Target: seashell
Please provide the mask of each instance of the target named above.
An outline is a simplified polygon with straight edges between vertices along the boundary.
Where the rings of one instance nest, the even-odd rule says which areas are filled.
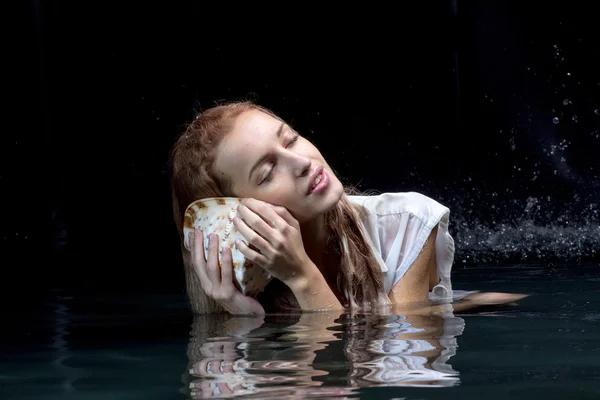
[[[246,240],[233,224],[233,220],[237,213],[237,207],[240,203],[241,198],[229,197],[220,197],[218,198],[207,198],[198,200],[190,204],[185,210],[183,231],[184,235],[184,245],[186,249],[190,250],[188,234],[195,229],[201,229],[204,234],[204,252],[206,259],[208,255],[208,237],[211,232],[219,235],[219,265],[221,265],[221,250],[225,247],[231,248],[234,280],[234,285],[245,295],[254,297],[263,290],[273,277],[261,267],[249,260],[235,247],[235,240],[238,239],[247,244]],[[257,251],[253,246],[248,246]]]

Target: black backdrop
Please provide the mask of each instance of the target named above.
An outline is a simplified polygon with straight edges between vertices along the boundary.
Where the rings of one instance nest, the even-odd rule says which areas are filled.
[[[422,192],[451,207],[459,263],[598,261],[598,227],[600,124],[600,37],[595,29],[593,2],[450,1],[325,3],[317,2],[268,3],[264,2],[120,2],[30,1],[21,15],[27,16],[8,33],[7,62],[8,110],[2,149],[3,237],[5,282],[12,288],[55,281],[92,285],[182,284],[181,261],[171,212],[166,161],[171,145],[198,108],[211,106],[218,100],[251,99],[274,110],[315,143],[341,177],[365,190]],[[494,241],[481,237],[494,234]]]

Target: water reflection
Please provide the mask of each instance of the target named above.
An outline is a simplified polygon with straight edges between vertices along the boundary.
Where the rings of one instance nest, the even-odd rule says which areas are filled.
[[[350,362],[352,370],[348,378],[350,386],[356,387],[373,386],[455,386],[459,381],[458,374],[447,361],[456,354],[457,344],[456,337],[463,333],[464,320],[451,314],[443,315],[366,315],[346,327],[348,335],[344,353]]]
[[[319,313],[296,315],[255,317],[215,316],[195,316],[188,350],[189,364],[189,391],[192,398],[234,397],[248,395],[275,396],[287,398],[328,397],[351,397],[357,388],[376,386],[452,386],[459,383],[459,375],[448,362],[457,351],[457,338],[464,330],[464,320],[447,311],[436,315],[342,314]]]

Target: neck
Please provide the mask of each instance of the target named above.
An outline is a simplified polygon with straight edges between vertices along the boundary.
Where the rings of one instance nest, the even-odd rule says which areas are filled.
[[[328,282],[335,282],[339,261],[339,256],[335,251],[334,247],[330,244],[326,243],[326,236],[325,215],[320,215],[315,219],[301,225],[302,239],[307,254],[311,260],[318,268]]]

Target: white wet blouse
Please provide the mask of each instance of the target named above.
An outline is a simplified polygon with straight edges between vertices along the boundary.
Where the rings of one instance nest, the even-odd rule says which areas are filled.
[[[415,261],[433,229],[438,225],[435,247],[437,264],[440,278],[440,282],[433,288],[429,296],[433,300],[456,300],[469,294],[461,291],[454,294],[450,277],[455,251],[453,239],[448,231],[449,209],[427,196],[414,192],[404,193],[385,193],[373,196],[348,196],[351,203],[363,205],[368,213],[362,221],[364,230],[375,251],[374,252],[384,274],[385,290],[388,295],[396,283],[400,281],[409,268]]]

